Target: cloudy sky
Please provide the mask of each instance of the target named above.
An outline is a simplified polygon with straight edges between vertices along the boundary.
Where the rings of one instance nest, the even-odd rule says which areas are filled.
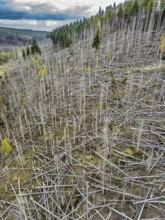
[[[39,30],[51,30],[55,28],[64,24],[72,22],[72,21],[80,19],[84,17],[88,17],[97,13],[100,6],[104,9],[111,4],[115,2],[117,4],[125,0],[0,0],[0,26],[32,29]]]

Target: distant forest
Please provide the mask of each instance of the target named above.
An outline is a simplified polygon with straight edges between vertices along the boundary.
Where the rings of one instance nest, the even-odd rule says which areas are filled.
[[[31,43],[33,37],[34,38],[37,40],[41,40],[48,36],[47,35],[48,32],[44,31],[38,31],[28,30],[18,29],[14,28],[0,27],[0,45],[6,46],[13,45],[11,46],[16,46],[27,45]]]
[[[1,29],[0,34],[0,44],[3,45],[3,44],[6,45],[6,44],[9,45],[22,45],[29,44],[31,40],[31,38],[29,38],[23,35],[21,35],[14,33],[3,31]]]

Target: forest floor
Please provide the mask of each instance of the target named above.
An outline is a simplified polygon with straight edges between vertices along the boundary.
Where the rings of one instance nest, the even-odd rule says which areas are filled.
[[[1,88],[1,100],[0,131],[2,142],[0,160],[0,213],[1,219],[13,220],[18,219],[47,219],[120,220],[165,219],[165,213],[164,193],[165,189],[165,170],[164,166],[165,156],[165,66],[164,62],[160,62],[160,56],[157,52],[160,43],[155,40],[155,45],[150,39],[140,38],[145,47],[135,47],[136,38],[131,47],[129,39],[125,44],[109,42],[109,35],[106,42],[98,52],[92,49],[90,40],[83,45],[77,44],[68,49],[63,50],[56,53],[49,49],[40,56],[32,56],[25,61],[21,60],[15,61]],[[117,42],[121,41],[122,36],[118,35]],[[152,44],[152,49],[148,51],[144,48],[150,48]]]

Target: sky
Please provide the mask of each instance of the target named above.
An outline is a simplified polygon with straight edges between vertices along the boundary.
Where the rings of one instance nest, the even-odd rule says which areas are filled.
[[[84,17],[88,17],[94,15],[98,12],[100,5],[103,9],[111,4],[114,5],[114,1],[117,5],[125,0],[0,0],[0,26],[19,28],[26,29],[41,30],[45,30],[50,31],[58,27],[63,25],[83,18]]]

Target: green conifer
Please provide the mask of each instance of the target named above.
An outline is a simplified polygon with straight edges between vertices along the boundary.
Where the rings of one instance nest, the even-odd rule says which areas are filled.
[[[41,50],[38,45],[36,40],[33,38],[31,48],[31,53],[33,54],[37,53],[41,55]]]
[[[97,51],[100,47],[101,43],[101,36],[100,29],[98,29],[96,34],[93,40],[92,46],[94,49],[95,47]]]
[[[24,48],[22,51],[22,55],[24,59],[25,61],[26,59],[26,54]]]
[[[30,49],[28,45],[26,48],[26,53],[28,57],[30,54]]]

